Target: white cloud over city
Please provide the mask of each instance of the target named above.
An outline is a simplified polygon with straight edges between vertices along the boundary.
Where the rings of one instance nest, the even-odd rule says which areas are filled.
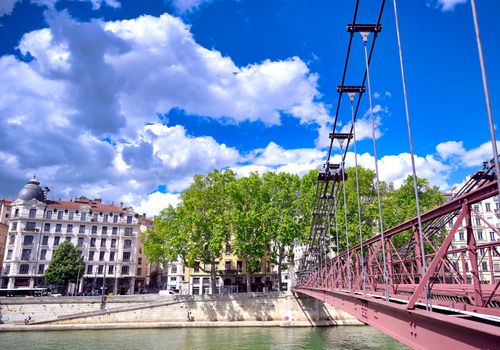
[[[205,48],[195,41],[188,25],[178,18],[167,14],[158,17],[144,16],[134,19],[111,22],[96,20],[80,24],[65,12],[48,11],[46,15],[48,27],[25,34],[18,45],[23,59],[8,54],[0,58],[0,129],[1,193],[14,195],[13,188],[36,172],[42,184],[51,187],[53,199],[83,195],[124,202],[152,215],[167,205],[178,203],[178,193],[188,186],[193,175],[214,169],[231,168],[241,175],[256,171],[282,171],[303,174],[311,169],[320,168],[325,159],[332,119],[319,91],[318,76],[298,57],[292,56],[277,60],[268,59],[243,66],[236,65],[231,58],[214,49]],[[224,123],[236,124],[246,122],[280,125],[282,115],[286,114],[304,124],[312,125],[319,132],[314,148],[287,149],[275,142],[269,142],[265,147],[244,152],[222,143],[212,136],[192,136],[183,125],[164,125],[157,115],[167,115],[175,107],[194,118],[200,116]],[[418,175],[429,178],[432,184],[445,188],[449,186],[448,175],[455,165],[473,166],[488,154],[487,143],[475,149],[466,150],[460,142],[451,141],[437,145],[436,154],[416,157]],[[403,153],[396,155],[386,155],[380,159],[381,180],[393,182],[397,185],[411,172],[409,154]],[[357,123],[358,141],[371,142],[371,116],[366,112]],[[382,137],[382,120],[390,112],[381,103],[374,106],[376,138]],[[172,1],[182,11],[187,11],[200,5],[202,1]],[[113,0],[91,0],[93,8],[105,6],[117,7],[121,4]],[[366,153],[360,155],[360,164],[373,169],[373,157]],[[16,1],[5,1],[0,8],[0,14],[10,14]],[[380,100],[392,96],[388,91],[375,96]],[[353,166],[353,155],[349,152],[346,163]],[[50,7],[56,0],[43,2]],[[351,128],[347,122],[341,130]],[[162,185],[167,193],[157,190]]]

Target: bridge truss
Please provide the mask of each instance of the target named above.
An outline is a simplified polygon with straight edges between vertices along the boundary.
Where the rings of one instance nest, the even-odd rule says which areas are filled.
[[[346,227],[347,249],[340,251],[337,213],[346,195],[345,181],[347,176],[344,166],[349,144],[354,143],[355,164],[357,165],[355,123],[361,99],[367,83],[370,96],[369,67],[377,36],[381,31],[381,20],[385,1],[381,1],[380,10],[376,24],[356,24],[359,2],[357,0],[353,20],[346,30],[350,33],[342,83],[338,88],[339,96],[334,127],[330,137],[330,148],[324,168],[318,175],[316,202],[308,241],[301,259],[294,291],[314,297],[353,314],[361,321],[375,327],[413,348],[422,349],[441,347],[500,349],[500,279],[495,275],[494,258],[500,255],[500,231],[475,209],[474,204],[499,195],[497,176],[494,170],[497,157],[483,165],[483,169],[475,173],[449,201],[437,208],[422,214],[418,211],[416,217],[397,226],[384,230],[379,193],[380,233],[363,240],[360,227],[360,243],[350,246]],[[345,85],[351,47],[354,35],[360,33],[365,47],[366,70],[359,86]],[[348,95],[352,113],[351,130],[348,134],[335,132],[343,95]],[[473,220],[478,220],[497,238],[487,243],[479,242],[474,235]],[[342,153],[340,164],[332,164],[333,141],[338,141]],[[467,246],[453,247],[452,242],[459,231],[465,234]],[[359,221],[361,222],[360,198],[356,171]],[[372,39],[369,51],[367,38],[372,34]],[[373,136],[376,163],[376,144]],[[377,184],[378,189],[378,170],[376,166]]]

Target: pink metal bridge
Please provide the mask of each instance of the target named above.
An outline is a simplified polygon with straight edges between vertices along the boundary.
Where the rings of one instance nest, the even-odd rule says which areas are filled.
[[[414,218],[384,231],[379,193],[380,231],[368,239],[362,239],[361,229],[359,243],[349,246],[347,231],[343,242],[339,245],[339,228],[335,225],[337,210],[346,197],[344,162],[351,139],[356,153],[355,122],[361,98],[367,87],[370,96],[370,83],[369,66],[377,37],[381,30],[381,20],[385,2],[381,0],[381,7],[376,24],[356,24],[359,1],[357,1],[352,24],[348,25],[349,41],[342,83],[338,88],[339,98],[333,131],[330,135],[330,149],[324,170],[318,176],[316,207],[312,214],[312,222],[308,241],[297,272],[297,282],[293,291],[314,297],[352,314],[365,323],[416,349],[500,349],[500,278],[495,275],[494,261],[500,254],[500,230],[477,211],[475,205],[489,198],[499,196],[498,172],[498,154],[495,146],[492,160],[484,163],[483,169],[475,173],[455,195],[443,205],[425,213],[419,213],[417,187],[415,182],[417,209]],[[366,68],[360,86],[345,85],[352,40],[357,33],[361,34],[365,49]],[[351,133],[335,133],[342,96],[348,96],[352,113]],[[477,239],[472,224],[478,221],[492,233],[489,242]],[[343,156],[340,164],[331,164],[332,146],[334,141],[338,141]],[[467,245],[456,247],[452,244],[457,234],[463,235]],[[407,118],[411,153],[413,157],[410,121],[407,107]],[[357,187],[359,222],[361,222],[360,196]],[[402,54],[400,50],[402,77],[405,88]],[[375,164],[377,180],[375,187],[379,188],[378,169]],[[394,0],[394,10],[398,27],[396,4]],[[492,142],[496,146],[496,140],[492,131]],[[475,17],[475,2],[471,1]],[[338,250],[341,245],[347,247],[342,251]],[[377,158],[374,138],[375,163]]]

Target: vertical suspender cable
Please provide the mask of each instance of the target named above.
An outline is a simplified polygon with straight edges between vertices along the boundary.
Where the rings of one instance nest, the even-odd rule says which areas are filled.
[[[422,265],[421,277],[423,277],[427,269],[425,257],[424,244],[422,226],[419,201],[417,181],[415,166],[414,153],[412,140],[412,136],[410,119],[406,86],[403,60],[398,17],[396,0],[393,0],[394,14],[398,45],[400,64],[404,97],[405,109],[408,133],[409,142],[411,157],[413,179],[415,195],[417,214],[418,226]],[[425,289],[426,308],[430,310],[428,284]]]
[[[341,160],[341,170],[342,174],[341,174],[343,190],[344,208],[345,231],[346,235],[346,245],[347,259],[346,264],[347,262],[348,276],[348,289],[351,290],[352,288],[352,281],[351,266],[349,246],[348,228],[347,213],[347,199],[346,195],[345,176],[344,162],[345,161]],[[339,140],[340,148],[341,148],[341,152],[343,152],[342,147],[341,140]],[[347,148],[346,150],[346,155],[347,153]]]
[[[357,152],[355,124],[354,103],[354,93],[349,93],[350,105],[351,103],[352,125],[353,142],[355,165],[356,187],[357,198],[358,218],[358,223],[360,243],[360,249],[361,261],[360,270],[362,285],[362,290],[364,294],[366,292],[365,287],[364,259],[363,246],[362,224],[361,211],[361,203],[359,185],[359,178],[357,156]]]
[[[498,160],[498,154],[494,123],[492,113],[490,101],[489,91],[486,72],[484,61],[482,46],[476,8],[475,0],[471,0],[471,5],[473,18],[478,50],[480,64],[484,91],[487,111],[490,131],[490,135],[492,144],[493,157],[495,169],[499,191],[498,197],[500,202],[500,168]]]
[[[340,260],[339,247],[338,228],[338,218],[337,214],[338,204],[338,199],[339,198],[335,197],[335,230],[336,240],[337,260],[337,280],[339,280],[340,276]],[[333,288],[333,283],[332,286]]]
[[[368,58],[367,45],[367,39],[369,33],[361,33],[363,39],[365,58],[367,78],[369,101],[370,112],[372,121],[372,128],[371,128],[374,151],[375,168],[376,182],[378,203],[379,215],[379,226],[381,238],[381,245],[383,264],[384,295],[385,299],[389,300],[388,275],[387,262],[386,255],[384,234],[384,230],[382,208],[381,202],[380,187],[378,165],[377,149],[376,145],[375,124],[375,120],[373,110],[373,105],[371,89],[371,82]]]

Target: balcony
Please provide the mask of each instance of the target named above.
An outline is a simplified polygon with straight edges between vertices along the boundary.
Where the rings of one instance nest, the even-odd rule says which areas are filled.
[[[40,232],[40,229],[35,227],[36,228],[30,227],[25,227],[24,226],[23,231],[30,232]]]

